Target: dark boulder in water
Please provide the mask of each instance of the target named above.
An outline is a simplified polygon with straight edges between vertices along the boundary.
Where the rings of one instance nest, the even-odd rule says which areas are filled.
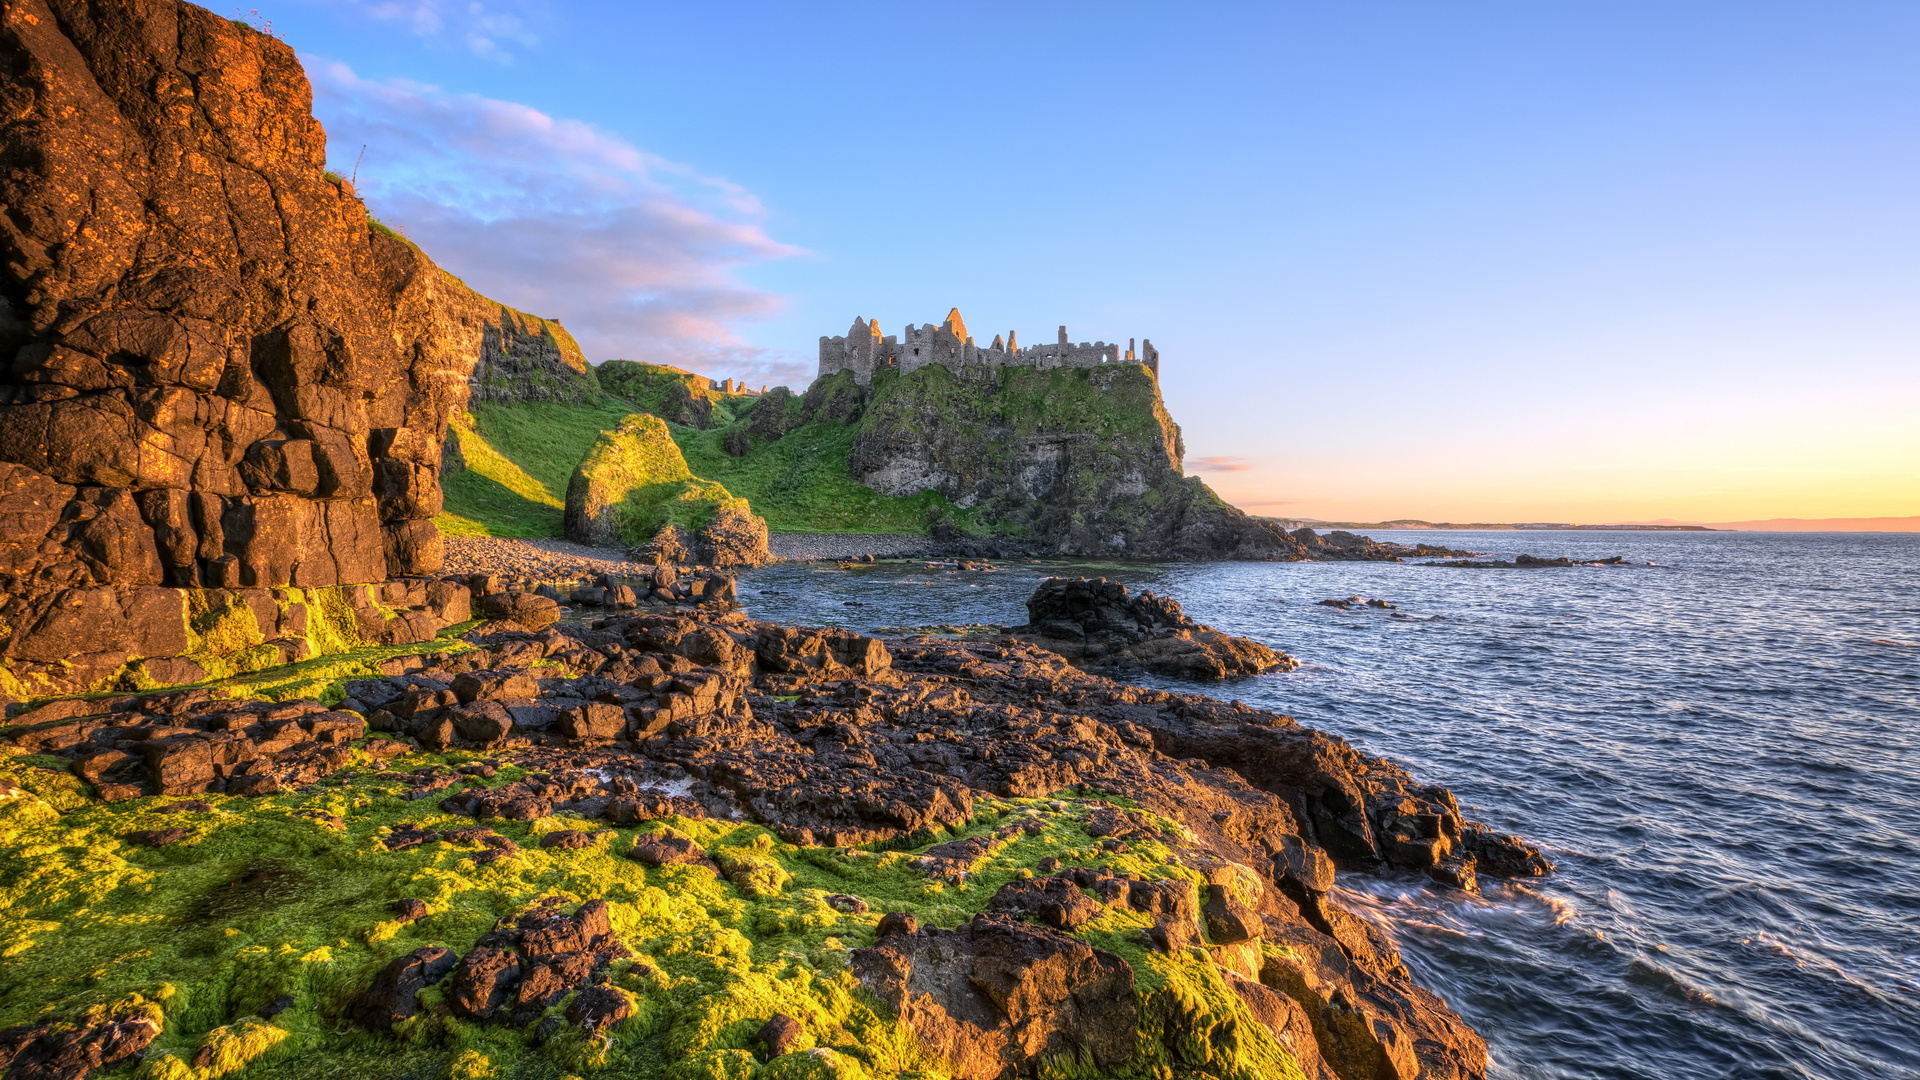
[[[1214,679],[1295,667],[1294,659],[1249,639],[1227,634],[1189,619],[1174,600],[1148,592],[1132,596],[1122,583],[1104,578],[1090,579],[1048,578],[1027,601],[1029,623],[1009,633],[1049,649],[1084,667],[1134,667],[1177,677]]]

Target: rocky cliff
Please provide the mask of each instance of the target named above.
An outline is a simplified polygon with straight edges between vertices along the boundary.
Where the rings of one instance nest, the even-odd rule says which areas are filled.
[[[370,218],[347,184],[325,171],[325,135],[310,113],[311,90],[291,48],[269,36],[176,0],[20,0],[0,11],[4,166],[0,176],[0,421],[0,639],[30,685],[87,686],[128,660],[167,647],[197,588],[334,587],[438,570],[441,442],[484,349],[498,358],[482,377],[506,383],[575,348],[557,329],[478,296]],[[94,633],[56,643],[48,638],[68,610],[87,610]],[[57,671],[30,667],[50,652],[79,661]]]
[[[934,492],[954,511],[933,523],[936,535],[959,539],[969,532],[1043,555],[1218,559],[1298,559],[1307,555],[1300,542],[1273,523],[1250,517],[1219,499],[1201,480],[1182,474],[1182,433],[1163,405],[1154,375],[1140,363],[1052,369],[972,366],[955,373],[936,363],[903,375],[892,369],[876,372],[868,386],[858,386],[851,371],[819,379],[800,397],[776,390],[757,403],[743,425],[742,453],[816,423],[856,427],[846,466],[851,479],[883,495],[901,497]]]

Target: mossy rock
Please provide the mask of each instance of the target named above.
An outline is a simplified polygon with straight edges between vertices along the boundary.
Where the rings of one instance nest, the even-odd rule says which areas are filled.
[[[568,487],[566,521],[568,538],[601,547],[645,544],[667,534],[676,538],[675,546],[688,548],[690,561],[733,563],[763,561],[766,544],[766,522],[754,515],[745,500],[734,497],[723,485],[693,476],[665,420],[645,413],[627,416],[616,429],[602,433],[577,467]],[[719,551],[733,554],[716,558]]]
[[[164,1025],[141,1071],[151,1077],[245,1076],[271,1080],[323,1077],[562,1077],[929,1080],[950,1075],[903,1020],[875,1004],[847,968],[848,950],[871,945],[881,912],[908,912],[924,925],[953,929],[984,908],[999,888],[1051,857],[1104,866],[1136,878],[1187,877],[1165,844],[1143,840],[1125,852],[1106,852],[1084,828],[1098,802],[981,799],[975,819],[901,850],[806,847],[783,841],[764,826],[714,818],[613,826],[617,838],[584,850],[542,847],[544,833],[583,826],[567,816],[493,825],[518,845],[512,858],[481,865],[461,843],[429,843],[390,852],[380,839],[402,825],[438,829],[471,825],[425,801],[407,801],[403,784],[357,747],[353,768],[330,784],[249,799],[212,793],[192,800],[206,809],[162,813],[179,800],[156,797],[106,804],[87,798],[57,808],[32,791],[55,774],[31,757],[0,752],[0,777],[21,793],[0,803],[0,924],[9,979],[0,981],[0,1026],[144,1008]],[[610,967],[611,985],[630,1000],[631,1016],[600,1036],[569,1028],[542,1042],[531,1038],[539,1025],[478,1024],[451,1013],[441,987],[420,994],[420,1015],[386,1034],[345,1021],[350,1003],[393,958],[430,944],[465,953],[496,924],[548,896],[571,905],[606,898],[614,931],[635,956]],[[1137,974],[1143,1021],[1136,1060],[1113,1076],[1298,1077],[1290,1060],[1200,954],[1152,954],[1138,939],[1149,916],[1115,909],[1085,928],[1089,944],[1124,955]],[[936,881],[912,866],[915,854],[950,838],[989,834],[1012,822],[1037,823],[981,861],[964,886]],[[746,887],[703,866],[648,867],[623,855],[640,834],[669,827],[719,855]],[[799,1018],[807,1033],[791,1054],[762,1065],[754,1036],[774,1013]],[[192,837],[158,850],[127,841],[129,830],[186,826]],[[460,766],[473,755],[410,755],[397,767]],[[394,919],[393,902],[403,897],[424,900],[430,915],[412,922]],[[869,911],[837,911],[824,898],[845,892],[865,899]],[[511,764],[477,785],[523,780],[526,770]]]

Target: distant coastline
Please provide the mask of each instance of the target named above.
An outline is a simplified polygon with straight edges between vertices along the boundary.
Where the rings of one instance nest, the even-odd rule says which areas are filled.
[[[1905,517],[1841,518],[1812,519],[1782,518],[1730,522],[1686,523],[1667,520],[1651,522],[1625,522],[1601,524],[1536,522],[1520,523],[1467,523],[1433,522],[1417,519],[1397,519],[1374,522],[1337,522],[1306,518],[1269,518],[1290,530],[1299,528],[1356,530],[1515,531],[1611,531],[1714,532],[1724,531],[1797,532],[1920,532],[1920,516]]]

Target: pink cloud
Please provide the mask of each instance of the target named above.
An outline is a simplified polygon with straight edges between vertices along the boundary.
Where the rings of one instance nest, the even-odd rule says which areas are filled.
[[[599,129],[512,102],[452,93],[413,82],[363,80],[344,64],[310,61],[317,111],[329,131],[329,155],[337,171],[348,172],[365,145],[355,185],[376,217],[401,230],[444,267],[492,299],[564,323],[594,362],[615,357],[671,364],[712,375],[801,385],[812,372],[806,358],[747,345],[734,327],[778,311],[783,298],[737,281],[739,269],[800,253],[766,234],[760,200],[735,184],[658,157]]]
[[[1235,456],[1210,456],[1189,460],[1186,464],[1186,472],[1218,472],[1222,473],[1246,471],[1255,467],[1247,458]]]

